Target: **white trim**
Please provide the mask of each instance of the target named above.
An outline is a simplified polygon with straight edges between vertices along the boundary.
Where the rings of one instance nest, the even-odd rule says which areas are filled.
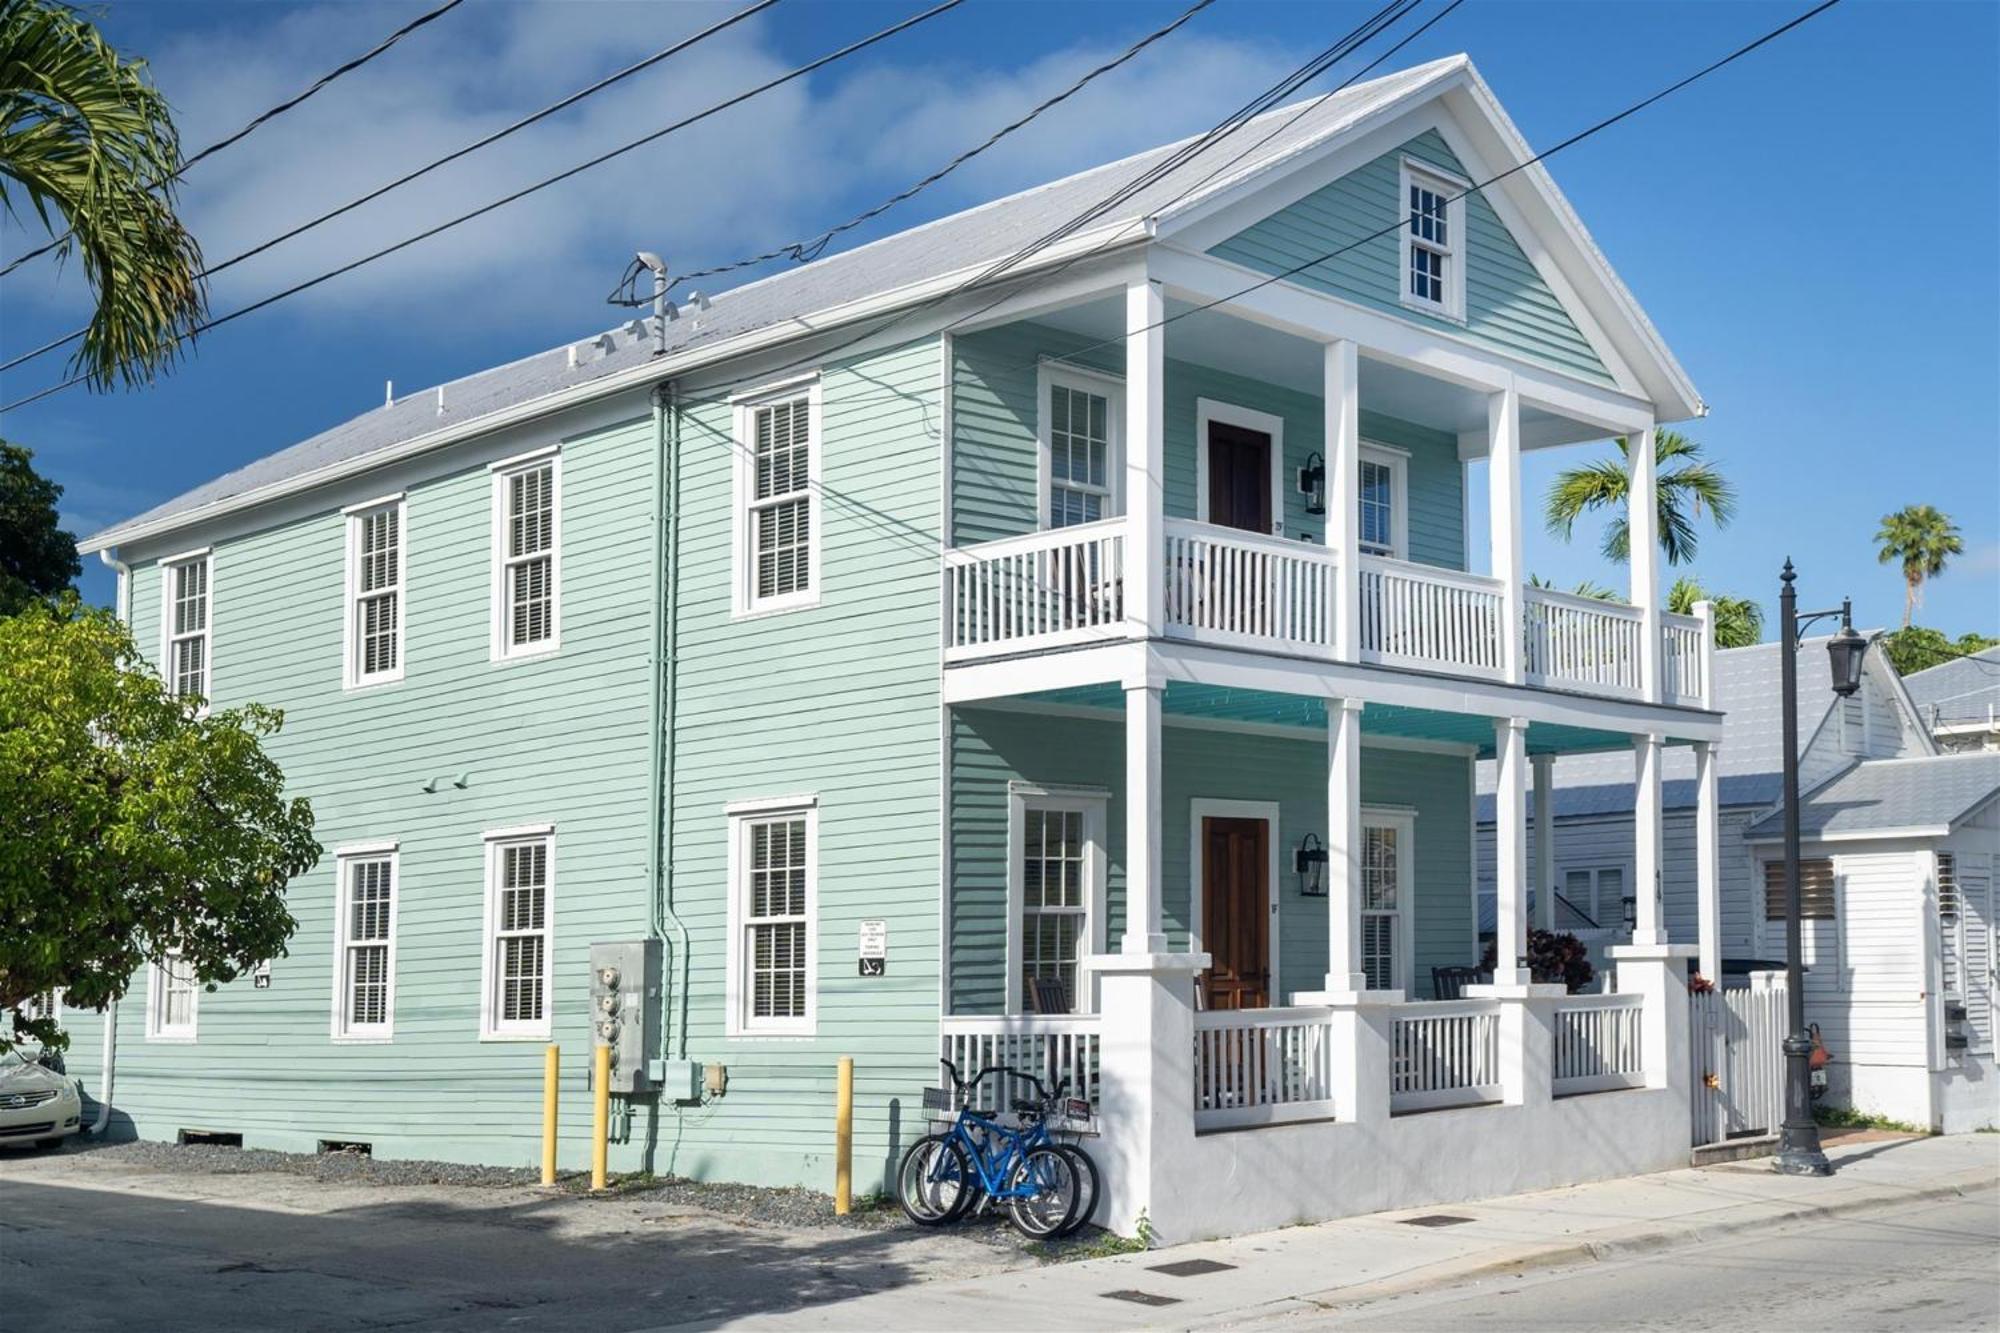
[[[1805,848],[1824,843],[1863,842],[1908,839],[1943,839],[1952,833],[1949,825],[1889,827],[1829,832],[1824,831],[1802,835],[1800,847]],[[1761,846],[1782,842],[1782,831],[1753,836],[1745,836],[1744,841],[1751,846]]]
[[[1362,555],[1386,555],[1391,559],[1407,560],[1409,547],[1408,451],[1380,444],[1365,438],[1359,444],[1359,460],[1386,468],[1390,474],[1391,532],[1390,550],[1384,551],[1361,541],[1359,507],[1362,494],[1357,480],[1356,495],[1357,512],[1353,517],[1357,535],[1357,548]]]
[[[546,444],[499,459],[491,461],[487,464],[488,471],[502,471],[520,468],[549,457],[561,455],[563,443],[558,441]]]
[[[340,511],[344,517],[353,517],[390,506],[403,504],[407,498],[407,491],[401,490],[343,506]]]
[[[1268,965],[1267,1008],[1283,1007],[1285,1002],[1281,982],[1281,937],[1283,885],[1281,805],[1278,801],[1246,800],[1196,797],[1189,801],[1189,953],[1203,953],[1202,933],[1204,918],[1205,844],[1202,834],[1204,819],[1212,817],[1262,820],[1267,826],[1268,929],[1267,936]]]
[[[343,689],[354,690],[403,680],[407,663],[406,651],[409,614],[409,576],[410,530],[406,499],[400,494],[363,505],[349,506],[343,510],[345,531],[345,565],[343,599]],[[364,674],[359,670],[361,645],[358,622],[360,611],[359,573],[361,532],[367,518],[392,508],[397,516],[397,576],[393,591],[396,599],[396,663],[390,670]]]
[[[399,840],[390,839],[342,845],[334,850],[335,858],[362,857],[394,853],[399,850]]]
[[[1265,434],[1270,438],[1271,535],[1283,535],[1285,528],[1285,458],[1283,417],[1219,400],[1198,396],[1196,403],[1196,513],[1201,522],[1216,523],[1210,512],[1209,479],[1209,427],[1217,422]]]
[[[1126,381],[1124,372],[1091,366],[1046,353],[1037,356],[1037,368],[1047,368],[1062,375],[1101,382],[1105,388],[1122,394]]]
[[[732,436],[734,457],[732,499],[732,620],[818,606],[822,596],[822,555],[825,539],[825,496],[822,480],[824,449],[823,379],[815,372],[773,384],[756,393],[732,397]],[[807,588],[770,596],[758,596],[755,591],[754,525],[748,520],[755,490],[755,414],[760,408],[802,398],[807,401],[807,481],[803,491],[787,492],[788,497],[804,496],[807,501]]]
[[[729,816],[737,816],[759,814],[775,811],[812,808],[817,806],[819,799],[817,793],[801,793],[781,796],[737,799],[724,803],[724,813]]]
[[[1124,514],[1124,378],[1045,356],[1037,361],[1036,396],[1036,473],[1038,529],[1051,528],[1052,469],[1051,390],[1058,386],[1106,399],[1106,467],[1103,520]]]
[[[479,1037],[481,1041],[547,1040],[552,1034],[555,991],[555,944],[557,909],[557,847],[552,824],[488,830],[482,834],[485,879],[482,932],[481,987],[479,1005]],[[497,1000],[499,936],[500,871],[507,847],[538,845],[546,848],[542,930],[542,1017],[537,1021],[505,1021],[500,1018]]]
[[[758,405],[766,401],[792,397],[818,384],[823,372],[815,368],[735,391],[727,395],[726,401],[733,406],[744,405]]]
[[[727,814],[727,927],[725,989],[725,1036],[729,1038],[806,1037],[816,1036],[818,972],[818,811],[816,798],[805,798],[805,803],[744,802]],[[804,964],[805,1012],[801,1018],[752,1020],[747,1011],[750,997],[744,944],[748,884],[744,843],[753,824],[776,821],[785,816],[797,816],[805,824],[805,960]]]
[[[1595,921],[1598,928],[1624,933],[1633,929],[1625,923],[1623,903],[1628,900],[1636,902],[1636,863],[1630,860],[1618,861],[1613,858],[1601,857],[1574,861],[1557,861],[1554,870],[1555,880],[1566,886],[1569,874],[1587,874],[1590,878],[1591,904],[1586,913],[1582,904],[1569,900],[1567,893],[1561,895],[1577,911],[1582,912]],[[1607,920],[1601,900],[1601,875],[1614,870],[1620,875],[1620,897],[1612,919]],[[1547,919],[1554,921],[1553,908]],[[1551,886],[1551,892],[1560,892]]]
[[[1411,310],[1462,325],[1466,322],[1466,271],[1469,253],[1464,195],[1471,183],[1406,154],[1400,158],[1396,207],[1399,240],[1398,289],[1401,304]],[[1439,244],[1418,240],[1409,228],[1409,195],[1413,186],[1445,199],[1445,243]],[[1445,262],[1441,285],[1444,299],[1434,302],[1410,291],[1411,257],[1419,249],[1441,256]]]
[[[1366,831],[1371,827],[1395,829],[1397,833],[1397,902],[1395,913],[1391,989],[1410,992],[1414,970],[1414,928],[1416,839],[1414,829],[1416,813],[1408,807],[1363,804],[1360,809],[1359,829],[1365,846]],[[1371,914],[1366,905],[1365,895],[1357,884],[1357,892],[1361,894],[1360,916],[1364,919]],[[1357,938],[1357,949],[1364,943]]]
[[[157,557],[155,563],[160,566],[182,563],[211,556],[213,549],[212,544]]]
[[[516,458],[488,465],[492,477],[490,531],[489,661],[514,662],[550,656],[560,651],[562,623],[563,492],[561,444],[554,444]],[[549,604],[550,635],[546,640],[518,646],[509,644],[511,621],[509,570],[513,559],[537,559],[542,553],[527,557],[511,557],[508,553],[511,487],[515,478],[547,467],[550,487]]]
[[[215,560],[211,548],[205,547],[157,562],[159,578],[160,637],[159,670],[171,696],[180,697],[175,649],[178,643],[199,640],[201,644],[202,665],[199,715],[207,716],[214,689]],[[203,566],[202,629],[181,635],[175,631],[175,614],[178,597],[175,585],[179,571],[198,564]]]
[[[1162,726],[1268,737],[1323,746],[1325,728],[1320,725],[1299,725],[1170,713],[1163,714]],[[1122,724],[1122,708],[1051,702],[1019,697],[1006,697],[977,700],[968,705],[986,710]],[[1477,758],[1481,748],[1473,744],[1378,733],[1364,733],[1360,742],[1364,748]],[[1069,789],[1087,794],[1100,790],[1092,788]]]
[[[1092,789],[1047,788],[1009,783],[1006,848],[1006,895],[1005,1012],[1011,1016],[1024,1013],[1022,966],[1024,960],[1023,919],[1025,914],[1024,853],[1026,815],[1030,806],[1041,810],[1082,814],[1085,851],[1084,927],[1078,940],[1082,948],[1076,974],[1075,1014],[1096,1013],[1096,975],[1084,960],[1107,951],[1108,827],[1108,793]]]
[[[177,1044],[194,1044],[198,1038],[198,1007],[202,986],[190,975],[188,1021],[182,1025],[165,1025],[163,1010],[165,1000],[163,962],[156,959],[147,966],[148,983],[145,1016],[145,1039],[150,1043]],[[177,950],[168,952],[167,957],[179,957]]]
[[[401,894],[400,855],[392,843],[387,851],[344,852],[336,855],[333,936],[333,989],[329,1036],[335,1043],[348,1044],[389,1042],[394,1037],[399,903]],[[356,1023],[350,1017],[351,992],[348,965],[351,888],[349,870],[355,863],[387,862],[389,869],[389,889],[385,946],[384,1021],[377,1023]]]

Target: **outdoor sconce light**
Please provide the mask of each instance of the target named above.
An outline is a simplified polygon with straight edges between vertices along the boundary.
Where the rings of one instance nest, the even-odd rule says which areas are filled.
[[[1325,873],[1329,858],[1327,851],[1314,833],[1307,833],[1295,853],[1295,869],[1299,879],[1299,892],[1305,897],[1325,897],[1327,893]]]
[[[1843,698],[1853,696],[1859,689],[1863,663],[1868,641],[1854,630],[1844,608],[1842,630],[1828,642],[1833,692]]]
[[[1316,451],[1309,455],[1306,465],[1298,471],[1298,490],[1307,497],[1306,512],[1311,515],[1322,515],[1326,512],[1325,499],[1325,469],[1323,455]]]

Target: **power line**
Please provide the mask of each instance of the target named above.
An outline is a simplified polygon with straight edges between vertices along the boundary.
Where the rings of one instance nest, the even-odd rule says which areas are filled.
[[[678,53],[776,4],[779,0],[757,0],[753,4],[507,126],[405,174],[347,202],[203,270],[197,277],[208,278],[364,205],[435,170],[518,132]],[[77,340],[89,330],[85,325],[0,364],[0,374]]]
[[[373,48],[328,72],[301,92],[256,116],[241,128],[184,160],[174,172],[146,185],[149,191],[178,180],[195,164],[233,145],[267,122],[299,105],[342,76],[366,64],[392,47],[405,37],[457,7],[464,0],[447,0],[444,4],[423,14],[392,33]],[[0,269],[0,278],[10,274],[24,263],[47,253],[62,245],[74,235],[74,229],[70,229],[44,245],[21,255]]]
[[[338,277],[572,177],[619,156],[867,48],[961,5],[965,0],[944,0],[936,5],[671,124],[456,217],[197,326],[187,336],[197,336]],[[0,406],[0,413],[25,406],[83,381],[87,376],[79,373],[31,395]]]

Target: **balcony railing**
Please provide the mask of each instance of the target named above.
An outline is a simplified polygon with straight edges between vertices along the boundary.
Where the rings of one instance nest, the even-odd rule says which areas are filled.
[[[1164,616],[1167,634],[1198,641],[1332,656],[1336,599],[1336,566],[1330,551],[1310,544],[1181,520],[1168,520],[1165,527],[1166,561]]]
[[[1194,1016],[1195,1128],[1199,1131],[1332,1117],[1332,1043],[1327,1009],[1300,1007],[1200,1012]]]
[[[1125,529],[1120,518],[1006,538],[946,552],[945,563],[949,587],[945,650],[947,662],[1007,652],[1036,650],[1127,636],[1123,595]]]
[[[1639,649],[1644,631],[1643,613],[1631,606],[1537,587],[1524,589],[1526,627],[1524,671],[1531,682],[1557,688],[1636,698],[1642,694]]]
[[[1491,999],[1413,1003],[1398,1010],[1391,1024],[1390,1057],[1390,1104],[1392,1113],[1433,1109],[1498,1101],[1502,1094],[1499,1054],[1500,1005]]]
[[[1467,573],[1381,557],[1362,556],[1359,575],[1360,660],[1497,678],[1504,673],[1501,636],[1503,585],[1498,581]]]

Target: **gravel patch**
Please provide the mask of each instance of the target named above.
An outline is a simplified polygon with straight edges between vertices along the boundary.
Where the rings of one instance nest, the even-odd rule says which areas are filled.
[[[339,1184],[393,1186],[437,1185],[480,1188],[535,1186],[540,1174],[532,1169],[494,1167],[420,1160],[381,1160],[349,1153],[302,1154],[268,1150],[180,1144],[143,1140],[74,1149],[87,1152],[94,1163],[109,1167],[195,1174],[244,1174],[271,1172]]]

